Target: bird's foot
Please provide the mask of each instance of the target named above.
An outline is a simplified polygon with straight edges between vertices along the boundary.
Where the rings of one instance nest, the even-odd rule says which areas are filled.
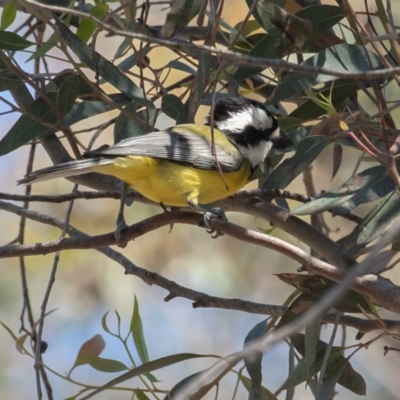
[[[209,233],[213,239],[217,238],[224,235],[224,233],[214,229],[209,225],[210,220],[216,218],[220,219],[224,221],[228,221],[228,220],[224,211],[219,207],[213,207],[206,211],[203,216],[203,221],[206,228],[207,233]]]

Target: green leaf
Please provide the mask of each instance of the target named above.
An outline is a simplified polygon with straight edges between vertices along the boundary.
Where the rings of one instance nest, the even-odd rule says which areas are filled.
[[[27,60],[27,62],[28,62],[35,59],[40,58],[47,54],[47,52],[51,50],[59,41],[59,36],[54,32],[46,42],[42,44],[37,49]]]
[[[103,330],[108,333],[112,335],[114,334],[109,330],[107,323],[107,316],[109,312],[108,310],[103,316],[101,322]]]
[[[185,386],[202,374],[207,370],[203,370],[186,377],[176,384],[169,392],[164,398],[164,400],[174,400],[176,395],[178,395]]]
[[[307,369],[305,359],[300,361],[291,375],[281,388],[283,389],[292,388],[314,376],[320,370],[328,344],[319,340],[317,346],[316,362],[311,366],[311,371]],[[342,373],[337,382],[344,387],[359,395],[365,395],[366,389],[366,385],[364,380],[360,374],[354,370],[349,362],[347,362]],[[330,376],[337,370],[337,366],[341,364],[345,358],[342,354],[344,348],[333,346],[330,354],[325,376]],[[291,341],[298,352],[304,357],[305,353],[305,339],[303,334],[295,334],[290,337]]]
[[[311,21],[313,25],[313,29],[318,32],[326,32],[329,30],[346,16],[345,11],[340,7],[332,5],[320,5],[312,5],[304,8],[298,11],[295,15],[300,18]]]
[[[377,55],[361,46],[346,43],[336,45],[325,49],[321,51],[314,56],[309,58],[299,65],[307,66],[331,68],[337,71],[364,72],[374,70],[383,67],[381,60]],[[269,100],[270,105],[288,98],[294,95],[302,92],[318,84],[334,80],[335,78],[330,75],[320,74],[305,74],[289,73],[283,77],[282,81],[276,88],[273,94]]]
[[[190,123],[194,122],[195,115],[201,103],[204,93],[206,86],[208,85],[210,73],[210,54],[199,54],[199,60],[198,65],[194,88],[185,105],[181,109],[175,124],[180,124],[188,122]],[[181,119],[185,116],[184,120]]]
[[[184,63],[177,60],[172,60],[166,65],[169,67],[176,70],[188,73],[190,75],[195,76],[197,75],[197,71],[188,65]]]
[[[345,359],[343,356],[338,357],[328,364],[328,367],[326,372],[325,379],[332,379],[332,382],[327,383],[327,386],[332,385],[335,381],[342,386],[354,393],[360,396],[366,396],[366,383],[363,377],[356,371],[353,368],[349,361],[349,357]]]
[[[19,339],[13,332],[9,327],[2,322],[0,322],[0,323],[3,327],[10,335],[15,342],[17,342]]]
[[[183,106],[183,103],[180,98],[175,95],[171,94],[167,94],[162,97],[162,103],[161,108],[164,113],[169,117],[175,120],[177,120],[179,113]]]
[[[204,0],[173,0],[171,3],[170,8],[163,26],[161,30],[161,37],[166,38],[171,38],[188,25],[188,24],[202,9],[204,5]]]
[[[97,28],[97,24],[91,20],[87,18],[82,18],[76,33],[77,37],[81,40],[86,43],[90,38],[96,29]],[[109,7],[107,4],[100,4],[102,3],[94,5],[89,11],[88,14],[100,20],[108,13]]]
[[[0,60],[0,91],[3,91],[12,89],[21,84],[21,80],[15,75],[13,71],[10,70],[2,60]]]
[[[263,187],[263,189],[280,189],[284,188],[301,173],[302,173],[307,166],[310,165],[321,152],[331,141],[330,137],[324,136],[309,136],[299,142],[297,148],[295,155],[289,159],[285,159],[271,174],[268,178]]]
[[[80,92],[81,87],[82,79],[79,75],[72,74],[65,79],[60,86],[58,93],[57,92],[56,104],[62,115],[66,115],[72,108]]]
[[[259,394],[263,397],[258,398],[261,398],[264,400],[278,400],[278,399],[273,393],[263,386],[261,386]],[[248,378],[241,374],[240,373],[239,378],[243,385],[249,392],[250,394],[254,393],[252,391],[252,381]],[[254,396],[253,394],[253,398],[254,400]]]
[[[317,346],[319,338],[320,328],[320,319],[318,318],[306,326],[305,333],[305,356],[306,366],[310,371],[312,366],[316,359],[317,350]]]
[[[227,24],[223,26],[226,26],[230,33],[230,42],[237,35],[238,31],[238,29],[242,29],[240,31],[240,35],[239,39],[242,40],[256,31],[261,28],[260,24],[255,20],[247,20],[244,25],[245,26],[242,26],[242,22],[237,23],[233,28],[228,24],[224,21]],[[223,20],[222,22],[221,20],[221,26],[222,24]]]
[[[1,17],[1,22],[0,29],[3,30],[7,29],[15,20],[17,12],[17,11],[14,0],[11,0],[4,5]]]
[[[93,368],[101,372],[110,373],[115,373],[125,371],[129,368],[121,362],[116,360],[106,358],[102,358],[91,354],[86,352],[84,354],[84,358],[87,364],[88,364]]]
[[[141,60],[145,59],[149,62],[147,55],[153,48],[151,46],[147,45],[142,48],[140,52],[140,57],[136,54],[132,54],[123,59],[120,63],[117,64],[118,68],[120,68],[122,71],[129,70],[133,67],[137,65],[140,67]],[[128,42],[131,43],[131,40]]]
[[[249,55],[254,57],[271,58],[280,58],[283,54],[286,49],[291,45],[291,43],[282,39],[281,34],[278,33],[276,29],[272,29],[268,34],[264,35],[262,39],[254,46],[248,54]],[[250,77],[259,73],[265,69],[264,67],[251,66],[241,65],[234,74],[234,78],[238,83]]]
[[[288,117],[284,117],[278,118],[278,122],[281,129],[282,129],[286,132],[291,132],[295,130],[300,127],[303,123],[303,120],[298,118],[294,118],[290,116],[286,116]],[[301,138],[302,140],[306,135],[306,134]],[[300,142],[299,141],[298,139],[296,143]]]
[[[133,102],[124,107],[126,108],[124,109],[135,115],[136,121],[128,115],[122,112],[117,118],[114,127],[114,141],[117,142],[130,137],[139,136],[144,134],[150,132],[154,131],[154,126],[158,117],[160,110],[155,108],[151,108],[147,110],[144,110],[134,113],[137,108],[137,103]],[[146,121],[147,117],[149,119]]]
[[[295,14],[296,19],[294,19],[285,24],[283,30],[292,38],[294,38],[294,47],[297,47],[296,52],[310,53],[314,53],[344,42],[330,29],[347,15],[342,8],[330,5],[313,5],[315,6],[306,7],[302,9]]]
[[[0,31],[0,49],[2,50],[17,51],[23,50],[29,47],[34,44],[34,43],[27,40],[16,34],[12,32],[4,31]]]
[[[121,111],[120,115],[116,119],[114,126],[114,142],[116,143],[128,137],[129,137],[129,130],[132,125],[138,124],[124,112]],[[131,102],[124,107],[124,111],[135,114],[139,107],[139,104],[135,102]],[[144,120],[142,127],[145,125]]]
[[[352,80],[337,79],[327,87],[317,92],[327,98],[328,98],[331,93],[331,102],[334,108],[338,109],[349,96],[352,93],[356,92],[356,82]],[[308,99],[287,116],[305,121],[318,118],[326,113],[326,110],[318,105],[313,99]]]
[[[397,189],[388,195],[364,217],[361,223],[357,225],[347,238],[346,238],[344,246],[351,249],[350,251],[353,253],[364,247],[369,243],[383,234],[383,233],[400,214],[400,191]]]
[[[150,399],[142,390],[138,389],[136,389],[135,394],[136,394],[136,398],[139,400],[150,400]]]
[[[267,31],[274,27],[274,17],[276,14],[276,9],[278,9],[285,6],[286,0],[259,0],[257,5],[253,13],[253,15],[258,23]],[[253,5],[253,0],[245,0],[249,8]]]
[[[214,357],[210,355],[202,355],[190,353],[181,353],[151,361],[131,370],[112,380],[107,383],[81,399],[82,400],[86,400],[102,392],[107,389],[124,382],[137,376],[142,375],[155,370],[159,369],[187,360],[195,358]]]
[[[367,169],[355,175],[334,189],[324,194],[310,202],[302,205],[293,210],[291,214],[298,215],[306,215],[318,213],[329,210],[353,199],[352,206],[348,203],[346,211],[360,204],[375,200],[386,195],[394,189],[395,185],[393,181],[387,174],[387,170],[382,166],[376,166]],[[335,210],[336,214],[342,213],[344,210],[339,208]]]
[[[252,352],[251,356],[244,358],[244,362],[251,379],[251,383],[252,391],[257,392],[261,390],[262,376],[262,362],[263,352]],[[261,338],[266,334],[267,330],[267,320],[263,320],[263,321],[255,325],[249,332],[245,339],[244,343],[244,347],[252,342],[257,340]]]
[[[142,320],[141,319],[139,311],[139,305],[135,294],[134,299],[134,304],[133,311],[130,324],[130,331],[132,335],[136,349],[143,364],[149,362],[148,352],[144,336]]]
[[[378,200],[384,197],[390,193],[394,190],[396,186],[392,178],[384,171],[383,175],[375,180],[369,185],[362,189],[358,190],[356,194],[350,199],[343,203],[338,207],[333,210],[333,215],[337,215],[347,213],[351,211],[358,206],[362,204]]]
[[[62,37],[77,56],[81,62],[87,65],[88,67],[101,76],[108,82],[113,85],[133,101],[135,101],[141,105],[145,105],[149,101],[144,98],[142,89],[141,89],[128,78],[121,70],[106,59],[83,42],[67,28],[65,24],[55,17],[55,21]]]
[[[324,381],[322,385],[319,389],[316,396],[316,400],[320,400],[331,399],[333,394],[334,389],[338,381],[345,369],[345,368],[349,361],[349,358],[343,358],[338,364],[334,370]]]
[[[70,126],[82,120],[113,110],[118,106],[122,107],[126,105],[132,101],[129,98],[122,94],[115,94],[107,95],[116,105],[100,101],[96,101],[88,100],[77,103],[73,106],[69,113],[65,116],[64,121],[66,124]]]
[[[32,140],[48,132],[53,130],[47,126],[32,119],[28,116],[22,115],[10,129],[0,142],[0,155],[6,154],[18,148]],[[46,102],[41,98],[39,98],[30,105],[27,111],[28,115],[33,115],[44,122],[55,123],[57,119]],[[56,97],[56,93],[47,93],[51,101],[55,102]]]

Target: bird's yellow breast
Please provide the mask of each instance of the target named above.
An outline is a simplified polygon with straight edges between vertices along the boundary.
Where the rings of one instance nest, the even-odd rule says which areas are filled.
[[[205,170],[179,164],[170,161],[140,156],[117,157],[112,164],[95,166],[92,171],[114,176],[124,181],[132,188],[150,200],[163,203],[164,205],[182,207],[187,205],[187,199],[196,204],[208,204],[227,197],[242,188],[247,182],[250,176],[250,165],[246,160],[238,171],[223,173],[224,181],[219,172],[214,170]],[[223,181],[227,182],[228,189]]]

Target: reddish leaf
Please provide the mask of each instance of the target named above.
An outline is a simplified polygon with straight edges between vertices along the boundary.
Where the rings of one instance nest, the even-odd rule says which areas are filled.
[[[16,340],[15,345],[18,352],[22,354],[25,354],[24,345],[24,343],[26,339],[28,336],[28,334],[24,334]]]
[[[79,351],[75,361],[68,375],[70,375],[74,368],[79,367],[77,366],[88,364],[87,355],[88,354],[91,356],[98,357],[105,348],[105,342],[102,336],[98,334],[84,343],[81,347]]]

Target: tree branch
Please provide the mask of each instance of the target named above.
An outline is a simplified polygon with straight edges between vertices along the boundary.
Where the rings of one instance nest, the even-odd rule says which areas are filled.
[[[214,219],[209,223],[212,228],[243,241],[277,251],[300,263],[305,268],[331,280],[339,282],[347,276],[346,272],[337,268],[330,264],[313,257],[304,251],[278,238],[252,231],[219,219]],[[33,255],[41,255],[68,249],[95,249],[116,244],[114,233],[110,233],[91,237],[79,233],[79,236],[35,244],[13,245],[0,247],[0,258]],[[400,314],[400,288],[389,281],[375,275],[365,275],[355,280],[351,288],[369,298],[373,303]],[[127,228],[122,233],[121,238],[125,243],[158,228],[176,223],[183,223],[193,225],[198,225],[202,223],[202,215],[192,212],[178,212],[174,211],[161,214],[148,218]],[[29,210],[4,202],[0,202],[0,208],[28,218],[55,226],[64,221]],[[142,279],[152,285],[153,274],[145,270],[141,270],[146,272]]]
[[[223,50],[214,46],[193,44],[189,42],[159,38],[153,35],[148,35],[136,32],[131,32],[120,30],[94,17],[88,13],[78,11],[63,7],[49,5],[31,0],[25,1],[41,9],[73,15],[85,18],[90,20],[103,29],[108,32],[118,36],[135,39],[167,47],[171,49],[189,52],[194,50],[207,54],[213,54],[224,59],[232,65],[247,65],[268,68],[278,68],[285,71],[303,74],[324,74],[336,77],[359,79],[373,79],[384,78],[395,75],[400,73],[400,67],[386,68],[379,70],[356,72],[336,70],[331,68],[306,66],[293,63],[278,59],[273,59],[251,56],[243,54],[230,50]]]
[[[283,230],[309,246],[329,262],[337,267],[345,269],[353,266],[356,262],[353,258],[349,256],[341,246],[299,218],[290,214],[287,210],[256,198],[232,202],[229,198],[221,203],[228,203],[227,209],[231,211],[237,211],[245,213],[265,219],[273,225]]]

